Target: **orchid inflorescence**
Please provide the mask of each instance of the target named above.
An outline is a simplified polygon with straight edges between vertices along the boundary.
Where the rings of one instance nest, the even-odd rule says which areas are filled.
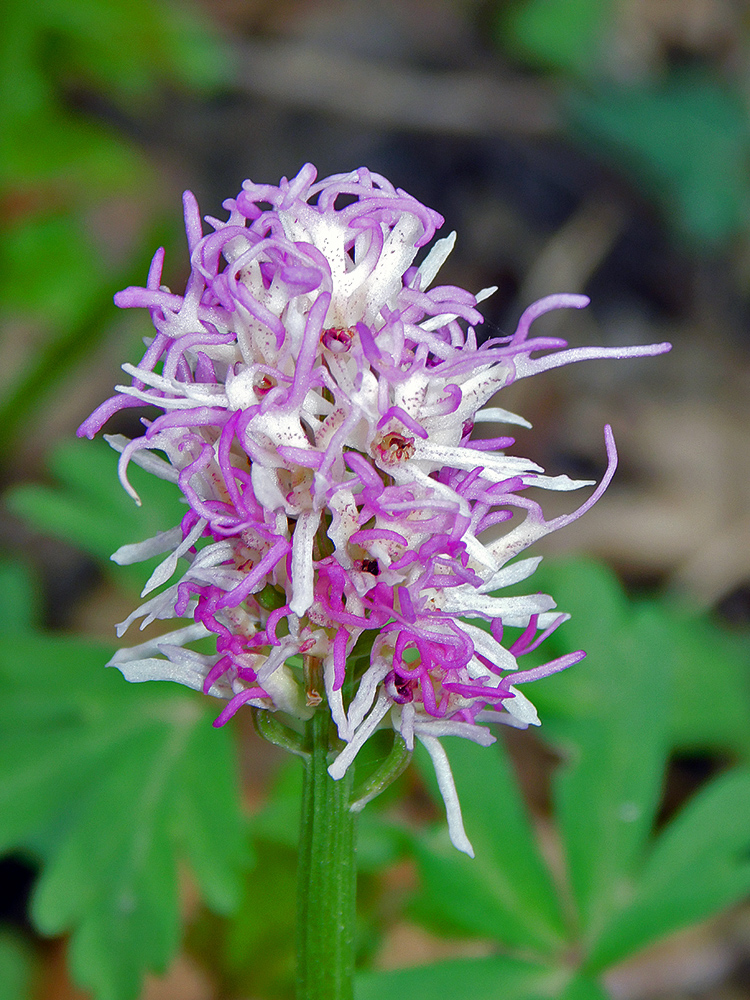
[[[547,520],[527,489],[571,490],[593,484],[545,475],[535,462],[505,454],[512,437],[474,437],[477,424],[530,425],[522,418],[488,403],[496,392],[516,380],[575,360],[660,354],[670,345],[569,349],[562,339],[528,336],[532,321],[551,309],[586,306],[585,295],[551,295],[526,309],[514,334],[476,342],[477,303],[492,292],[431,285],[456,238],[439,239],[417,267],[413,260],[443,222],[442,217],[367,168],[318,180],[311,164],[277,186],[245,182],[238,197],[224,202],[228,220],[206,219],[214,231],[204,236],[196,199],[188,192],[183,200],[192,271],[183,296],[161,285],[163,249],[154,258],[145,288],[127,288],[116,296],[117,306],[148,308],[156,332],[138,366],[122,365],[132,381],[85,420],[78,433],[92,437],[117,410],[150,404],[164,411],[134,440],[111,435],[124,488],[138,501],[126,475],[130,460],[179,486],[188,508],[179,525],[146,541],[122,547],[111,558],[123,565],[167,553],[143,589],[144,603],[117,627],[119,636],[136,620],[188,619],[189,624],[114,655],[112,661],[130,682],[168,678],[228,701],[215,723],[221,726],[246,704],[293,721],[310,717],[325,700],[342,744],[328,771],[340,779],[374,730],[391,725],[409,752],[419,739],[433,758],[454,845],[470,854],[449,765],[439,737],[456,734],[486,745],[496,739],[485,724],[500,721],[523,729],[539,719],[518,686],[568,667],[586,655],[581,650],[524,671],[516,659],[534,649],[567,618],[547,595],[497,596],[496,591],[529,578],[541,559],[513,560],[535,540],[581,516],[599,498],[614,474],[616,453],[611,431],[605,428],[608,469],[595,491],[574,513]],[[199,652],[191,646],[211,635],[215,652]],[[507,628],[523,630],[511,644],[502,645]],[[322,691],[311,682],[310,664],[317,664]]]

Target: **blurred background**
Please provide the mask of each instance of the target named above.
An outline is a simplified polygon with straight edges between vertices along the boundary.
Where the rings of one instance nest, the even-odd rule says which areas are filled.
[[[179,203],[184,188],[194,191],[204,214],[219,216],[244,179],[274,182],[312,160],[321,176],[367,165],[442,213],[459,240],[440,280],[474,290],[496,284],[499,291],[484,304],[484,336],[510,333],[525,305],[550,292],[585,292],[593,299],[587,311],[547,315],[537,326],[577,345],[673,342],[673,353],[653,360],[586,363],[519,383],[505,394],[501,405],[526,415],[535,429],[518,433],[518,448],[552,472],[597,479],[604,469],[603,424],[612,423],[621,453],[619,472],[603,503],[540,550],[584,552],[607,561],[631,595],[670,594],[739,632],[750,623],[750,8],[743,0],[215,0],[192,4],[149,0],[6,0],[0,23],[0,106],[4,110],[0,154],[0,474],[8,499],[0,514],[0,549],[9,586],[30,586],[43,628],[112,639],[112,625],[132,607],[132,592],[115,585],[64,511],[35,515],[31,483],[49,487],[75,453],[70,439],[81,420],[111,392],[123,360],[137,361],[148,317],[112,307],[114,291],[143,281],[155,246],[167,247],[165,282],[179,292],[188,274]],[[734,920],[664,959],[664,996],[750,997],[750,912],[741,909]],[[1,922],[25,927],[24,900],[34,872],[14,857],[0,862]],[[185,959],[168,983],[151,982],[147,997],[211,998],[219,995],[209,976]],[[47,945],[40,996],[79,997],[66,978],[61,946]],[[274,759],[255,742],[244,775],[248,803],[257,802]],[[634,973],[620,995],[648,996]],[[123,418],[113,431],[134,432]]]

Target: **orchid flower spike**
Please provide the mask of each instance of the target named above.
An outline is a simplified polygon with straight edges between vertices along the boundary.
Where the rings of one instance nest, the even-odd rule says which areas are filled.
[[[148,404],[162,411],[138,438],[108,437],[119,455],[122,486],[138,501],[126,474],[131,461],[178,485],[188,507],[175,528],[117,551],[112,558],[120,564],[165,555],[141,594],[145,601],[117,628],[120,636],[136,621],[179,620],[173,632],[117,652],[112,661],[130,681],[171,679],[227,701],[215,724],[222,725],[243,706],[305,720],[324,702],[333,716],[343,748],[328,769],[334,779],[343,776],[372,732],[392,726],[409,751],[421,740],[434,762],[454,845],[472,855],[441,736],[458,735],[487,746],[495,740],[487,724],[538,725],[538,716],[522,685],[569,666],[585,656],[581,650],[526,671],[517,662],[565,619],[549,595],[501,596],[497,591],[531,577],[540,559],[517,557],[534,541],[580,516],[599,498],[614,474],[617,454],[610,429],[604,429],[608,471],[589,499],[570,514],[547,521],[529,489],[572,490],[593,484],[552,476],[528,459],[507,454],[512,437],[474,437],[476,424],[530,425],[522,418],[490,403],[496,393],[517,379],[578,359],[659,355],[671,346],[566,349],[564,340],[529,336],[532,320],[552,309],[585,307],[585,295],[552,295],[527,308],[514,335],[477,342],[478,302],[489,293],[432,284],[456,237],[438,240],[417,267],[414,260],[444,220],[439,215],[367,168],[318,180],[309,163],[292,179],[275,186],[245,182],[237,198],[225,201],[226,220],[209,219],[206,235],[194,197],[183,199],[192,273],[182,296],[160,283],[164,251],[156,252],[145,288],[129,287],[115,296],[117,306],[148,308],[155,331],[138,366],[122,365],[130,380],[84,422],[78,434],[93,437],[117,410]],[[321,690],[308,687],[310,662],[317,664]],[[208,636],[216,646],[211,654],[193,647]],[[508,627],[522,630],[512,644],[502,644]]]

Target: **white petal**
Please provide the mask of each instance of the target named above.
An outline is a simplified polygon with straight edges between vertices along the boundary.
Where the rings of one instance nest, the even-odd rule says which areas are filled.
[[[418,272],[421,278],[420,288],[422,292],[428,288],[435,278],[438,272],[454,248],[457,234],[454,230],[447,237],[437,240],[419,267]]]
[[[279,485],[277,473],[274,469],[264,467],[260,462],[253,462],[251,469],[251,482],[253,491],[258,501],[267,511],[284,510],[286,503],[284,495]]]
[[[478,713],[475,717],[476,722],[498,723],[524,730],[528,728],[528,723],[525,723],[506,712],[487,709]]]
[[[485,470],[485,474],[493,470],[502,479],[530,473],[543,473],[543,469],[535,463],[522,457],[510,456],[458,446],[452,447],[418,439],[414,443],[415,451],[412,461],[418,461],[435,463],[435,468],[446,466],[470,471],[481,465]]]
[[[334,690],[335,671],[332,653],[326,659],[324,665],[324,682],[327,700],[331,713],[332,718],[337,728],[339,738],[345,741],[351,738],[352,733],[349,726],[343,702],[343,689]]]
[[[361,725],[350,741],[328,768],[328,772],[335,781],[343,777],[359,751],[364,744],[374,732],[390,708],[390,701],[385,693],[381,693],[371,713]]]
[[[415,708],[412,701],[400,707],[400,712],[396,706],[392,709],[392,718],[394,721],[394,727],[401,735],[405,742],[408,751],[412,752],[414,748],[414,738]]]
[[[119,665],[127,661],[141,658],[161,651],[161,646],[165,644],[178,645],[182,646],[188,643],[212,634],[202,623],[195,623],[188,626],[162,635],[132,647],[123,648],[117,651],[112,658],[109,665]]]
[[[470,723],[439,719],[422,719],[414,723],[414,733],[421,739],[425,736],[437,737],[450,736],[458,736],[472,741],[483,746],[489,746],[496,742],[496,737],[486,728]]]
[[[293,534],[291,567],[293,587],[293,594],[289,609],[299,616],[303,616],[313,602],[314,569],[313,564],[313,541],[320,519],[320,512],[306,511],[298,517]]]
[[[431,757],[440,791],[445,804],[449,833],[451,841],[456,848],[473,858],[474,850],[465,832],[458,798],[453,777],[446,753],[436,736],[418,735],[419,740],[424,745]]]
[[[489,407],[478,411],[473,418],[473,423],[506,423],[525,427],[530,429],[533,426],[526,419],[507,410],[496,407]]]
[[[493,636],[481,628],[461,620],[459,627],[472,641],[475,651],[487,659],[501,670],[517,670],[517,664],[514,656],[503,646],[495,640]]]
[[[140,626],[141,630],[155,620],[177,617],[174,608],[178,596],[177,591],[177,584],[154,596],[130,613],[127,618],[115,626],[117,636],[121,637],[128,629],[132,623],[140,618],[144,619]]]
[[[457,318],[457,314],[453,313],[442,313],[431,317],[429,319],[417,324],[419,330],[430,332],[441,328]]]
[[[392,669],[392,663],[387,663],[379,658],[365,672],[361,679],[356,693],[349,707],[348,720],[350,731],[356,730],[361,723],[373,702],[378,686]]]
[[[228,401],[222,385],[210,385],[203,383],[196,383],[180,382],[175,379],[168,379],[154,372],[138,368],[128,362],[120,366],[124,371],[145,384],[166,392],[172,392],[199,402],[203,405],[210,405],[227,406]]]
[[[172,577],[175,571],[179,560],[200,538],[207,524],[206,520],[201,518],[196,524],[186,538],[178,546],[154,571],[144,587],[140,595],[142,598]]]
[[[153,392],[139,389],[133,386],[116,385],[114,389],[123,394],[141,400],[148,404],[157,405],[166,411],[171,411],[194,408],[196,404],[195,399],[185,398],[173,398],[162,396],[154,396]],[[203,405],[227,406],[226,395],[214,397],[209,397],[204,401]]]
[[[177,483],[179,475],[179,469],[154,455],[145,448],[134,453],[131,459],[138,466],[164,480]],[[132,441],[123,435],[106,435],[102,436],[109,446],[121,454]]]
[[[441,610],[451,613],[465,614],[473,611],[502,618],[504,624],[514,627],[525,627],[532,615],[546,612],[557,606],[549,595],[539,594],[507,598],[496,598],[477,593],[473,588],[457,587],[445,592],[445,596],[441,602]]]
[[[478,589],[479,593],[484,594],[519,583],[531,576],[542,561],[542,556],[521,560],[504,567],[494,574]]]
[[[535,706],[516,688],[512,686],[508,689],[515,697],[506,699],[503,703],[504,708],[519,721],[528,725],[541,725]]]
[[[267,691],[276,708],[293,716],[300,719],[309,719],[312,715],[315,709],[307,705],[302,686],[297,681],[295,673],[286,664],[281,664],[262,681],[262,687]]]
[[[524,480],[528,486],[536,486],[553,491],[571,491],[580,489],[589,486],[595,485],[595,481],[572,480],[568,476],[564,475],[554,476],[534,475],[532,476],[524,476]]]
[[[139,543],[123,545],[114,553],[110,556],[110,560],[120,565],[128,565],[145,560],[155,555],[174,549],[182,540],[182,530],[177,526]]]

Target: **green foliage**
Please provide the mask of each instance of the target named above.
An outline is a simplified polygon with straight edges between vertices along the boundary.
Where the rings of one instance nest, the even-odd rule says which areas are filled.
[[[44,72],[47,77],[68,85],[87,86],[105,92],[125,106],[149,97],[160,79],[178,84],[214,86],[223,82],[225,61],[208,25],[200,18],[198,6],[179,5],[149,0],[109,0],[105,5],[98,0],[43,0],[30,8],[19,6],[15,20],[16,37],[25,38],[39,61],[31,64],[30,71]],[[44,90],[43,79],[36,89]]]
[[[215,86],[225,83],[228,61],[207,23],[198,18],[197,9],[153,0],[110,0],[105,5],[97,0],[44,0],[33,5],[14,0],[4,7],[0,88],[10,141],[4,148],[2,179],[23,178],[26,172],[18,168],[31,167],[33,179],[66,177],[83,191],[90,180],[101,188],[101,179],[91,167],[99,164],[108,180],[127,181],[127,174],[112,174],[120,168],[123,156],[131,156],[127,144],[117,139],[113,150],[111,135],[101,128],[88,127],[85,120],[65,113],[63,95],[67,89],[82,88],[102,93],[131,111],[134,102],[155,96],[158,86],[166,82],[190,87]],[[81,165],[85,175],[76,178],[70,168]],[[107,163],[105,153],[115,154],[115,165]],[[43,131],[23,134],[31,125]]]
[[[139,508],[120,485],[116,473],[118,456],[105,442],[71,441],[63,442],[49,458],[49,468],[58,485],[25,484],[15,487],[6,494],[6,503],[13,512],[41,533],[63,539],[93,556],[111,573],[114,582],[140,589],[159,558],[131,566],[117,566],[110,561],[111,554],[122,545],[148,538],[179,523],[185,509],[179,501],[179,490],[171,483],[163,481],[132,464],[128,476],[144,502]]]
[[[535,684],[532,694],[544,721],[543,732],[563,759],[552,780],[555,827],[565,865],[549,871],[500,740],[490,751],[463,740],[445,740],[468,832],[478,855],[473,862],[449,847],[444,824],[414,838],[422,885],[412,912],[439,933],[478,936],[496,944],[498,956],[474,961],[460,960],[395,972],[362,974],[357,1000],[389,996],[406,989],[415,998],[447,993],[483,1000],[506,994],[524,1000],[599,1000],[607,996],[598,978],[607,968],[667,934],[715,914],[750,891],[750,773],[744,765],[733,767],[699,790],[663,829],[656,825],[662,783],[670,754],[685,749],[749,754],[750,708],[747,644],[726,635],[707,620],[697,620],[663,601],[628,601],[611,573],[594,563],[570,561],[541,568],[534,583],[553,594],[572,619],[545,643],[545,660],[580,646],[590,655],[575,667]],[[432,793],[438,798],[428,759],[416,755]],[[706,692],[708,679],[722,689],[719,697]],[[572,954],[580,956],[574,973],[569,963]]]
[[[750,181],[747,168],[750,157],[750,142],[746,127],[747,110],[740,96],[707,74],[673,74],[662,81],[629,87],[608,85],[572,96],[569,103],[574,134],[618,168],[624,168],[654,202],[661,206],[673,228],[693,245],[709,249],[721,246],[746,227],[750,218]]]
[[[158,0],[46,0],[33,3],[8,0],[3,4],[0,37],[0,104],[3,108],[3,141],[0,145],[0,193],[4,209],[0,290],[0,320],[21,330],[36,349],[20,360],[18,369],[7,373],[0,413],[0,448],[14,444],[13,433],[50,387],[50,372],[59,380],[102,335],[112,314],[111,297],[118,287],[144,279],[147,261],[123,265],[107,259],[106,244],[97,246],[91,219],[98,213],[102,223],[112,224],[112,208],[156,185],[156,179],[142,153],[112,127],[73,110],[68,95],[83,92],[120,107],[128,115],[157,96],[162,87],[214,88],[226,82],[232,61],[202,18],[190,6]],[[134,229],[132,255],[141,258]],[[152,247],[154,232],[142,234]]]
[[[610,53],[618,30],[612,0],[524,0],[509,7],[502,5],[497,17],[496,41],[508,54],[538,69],[556,73],[561,99],[560,104],[569,137],[618,171],[623,172],[662,213],[678,238],[692,249],[710,253],[725,248],[730,240],[750,230],[750,181],[747,170],[750,148],[746,125],[748,101],[739,77],[732,78],[721,65],[691,72],[661,66],[659,74],[640,68],[616,75]]]
[[[260,996],[274,1000],[292,995],[294,979],[294,946],[296,899],[296,851],[278,846],[259,837],[256,843],[258,864],[242,881],[240,904],[231,920],[204,914],[191,929],[188,939],[188,947],[211,971],[225,996]]]
[[[501,43],[512,53],[540,67],[584,76],[589,75],[598,63],[602,41],[611,13],[611,0],[527,0],[502,11],[498,21],[498,33]]]
[[[245,876],[242,889],[243,902],[229,918],[203,914],[188,936],[188,948],[210,968],[226,995],[256,995],[280,1000],[293,995],[296,904],[296,865],[299,834],[303,768],[300,760],[283,756],[263,807],[250,818],[250,829],[258,860],[257,866]],[[359,955],[370,955],[378,945],[382,931],[382,915],[379,909],[378,873],[403,857],[410,839],[401,827],[383,816],[381,798],[357,816],[358,923],[357,930],[357,950]],[[256,899],[263,899],[262,908],[253,904]]]
[[[164,970],[174,954],[180,937],[176,863],[187,860],[208,907],[226,914],[237,905],[240,873],[250,860],[238,801],[236,763],[228,731],[211,728],[212,706],[176,685],[128,686],[117,672],[102,669],[112,650],[80,639],[53,637],[19,629],[0,633],[0,730],[0,853],[22,849],[39,855],[44,866],[33,898],[32,917],[42,934],[71,933],[71,961],[75,978],[100,1000],[128,1000],[138,995],[144,969]]]
[[[750,890],[750,773],[745,769],[734,769],[713,782],[687,805],[675,820],[659,837],[645,863],[630,903],[613,921],[597,943],[590,960],[591,967],[600,968],[616,961],[675,928],[683,927],[738,900]]]
[[[23,564],[11,561],[0,561],[0,624],[13,622],[16,628],[25,630],[33,628],[39,621],[39,603],[36,589],[31,574]]]
[[[585,719],[632,713],[633,706],[620,700],[609,709],[601,704],[605,685],[618,683],[610,676],[609,666],[622,640],[629,642],[631,654],[645,659],[651,670],[650,680],[638,693],[638,704],[648,697],[648,715],[666,715],[668,749],[673,752],[701,751],[750,757],[750,676],[748,670],[750,641],[746,635],[735,635],[718,626],[708,615],[699,615],[667,599],[627,601],[615,577],[605,566],[585,560],[543,562],[533,579],[540,590],[553,594],[559,606],[573,617],[546,641],[542,650],[545,660],[580,647],[589,653],[583,663],[534,685],[530,692],[544,722],[543,734],[571,715]],[[666,677],[668,700],[662,703],[651,697],[652,683],[660,683],[659,676]],[[638,665],[625,658],[625,671],[638,670]]]
[[[445,824],[415,844],[417,856],[424,879],[424,894],[419,901],[418,912],[429,920],[438,914],[446,931],[483,936],[500,936],[508,945],[519,949],[529,946],[540,953],[555,952],[565,944],[564,921],[551,878],[539,855],[528,848],[534,839],[532,828],[508,762],[497,747],[483,748],[482,766],[478,767],[476,748],[466,740],[449,739],[445,742],[454,771],[462,776],[459,787],[463,812],[476,854],[475,860],[459,854],[449,841]],[[416,754],[422,772],[435,797],[439,798],[431,764],[424,751]]]
[[[557,998],[566,984],[567,976],[545,966],[512,958],[497,956],[478,960],[459,960],[437,963],[433,965],[382,973],[364,973],[358,977],[355,992],[355,1000],[377,1000],[404,995],[413,1000],[432,1000],[437,997],[448,996],[455,1000],[476,1000],[502,997],[506,1000],[539,1000]]]
[[[31,991],[33,960],[30,949],[16,933],[0,928],[0,1000],[31,1000]]]

